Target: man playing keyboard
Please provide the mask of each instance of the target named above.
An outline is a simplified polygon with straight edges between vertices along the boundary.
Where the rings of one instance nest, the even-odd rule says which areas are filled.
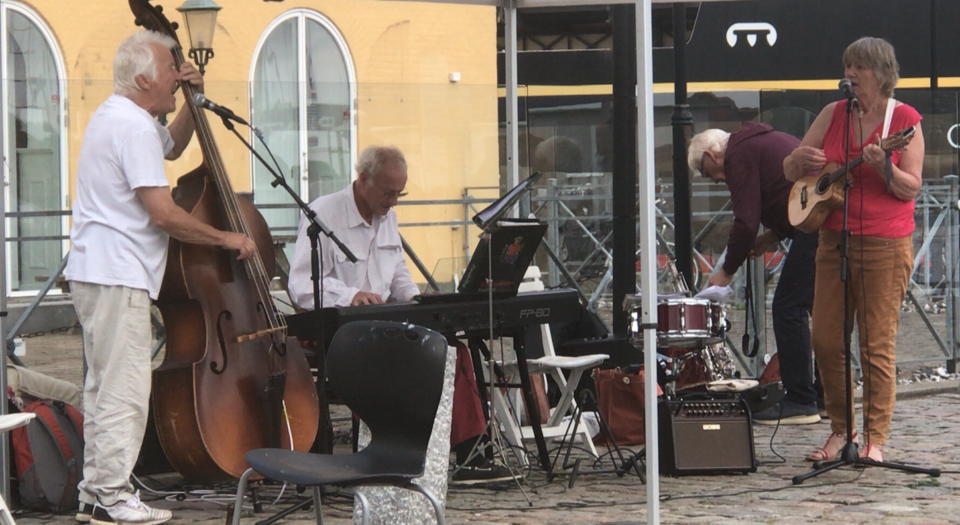
[[[323,307],[341,307],[410,301],[420,292],[406,265],[394,207],[400,198],[406,195],[407,165],[402,153],[397,147],[372,145],[363,150],[356,168],[359,177],[348,187],[338,192],[320,197],[310,204],[318,219],[334,232],[358,259],[352,264],[329,238],[320,235],[321,299]],[[457,349],[457,357],[450,444],[457,457],[458,468],[451,479],[454,484],[472,485],[513,479],[508,469],[490,462],[481,453],[470,460],[471,452],[484,433],[486,424],[469,350],[459,341],[449,340]],[[311,256],[310,239],[306,232],[309,222],[301,217],[293,261],[290,268],[288,289],[292,299],[301,309],[314,309],[313,286],[310,267]]]

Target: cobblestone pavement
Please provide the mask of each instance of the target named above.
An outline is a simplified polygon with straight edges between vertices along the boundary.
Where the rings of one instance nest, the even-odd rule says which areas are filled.
[[[831,431],[826,421],[812,425],[781,427],[754,426],[756,453],[760,464],[757,473],[660,478],[660,522],[667,524],[795,524],[818,523],[870,524],[937,524],[960,523],[960,399],[957,380],[917,384],[899,386],[898,401],[886,453],[887,461],[944,470],[939,478],[882,468],[841,468],[793,486],[792,477],[809,471],[810,465],[802,457],[822,444]],[[549,483],[541,472],[532,472],[524,486],[530,504],[516,485],[504,484],[495,489],[450,487],[446,503],[446,523],[479,525],[492,524],[646,524],[646,488],[636,475],[620,477],[614,474],[583,474],[570,489],[567,476],[559,476]],[[149,487],[180,491],[167,496],[144,493],[144,500],[155,499],[151,504],[175,511],[172,523],[223,524],[226,518],[231,486],[183,487],[176,477],[166,476],[143,480]],[[47,344],[28,344],[27,365],[51,375],[73,381],[80,379],[77,336],[47,336]],[[254,515],[246,508],[242,524],[250,525],[291,504],[291,490],[286,490],[281,499],[279,488],[265,487],[262,497],[266,513]],[[350,523],[351,502],[347,497],[332,495],[324,500],[324,522],[335,525]],[[21,525],[73,523],[73,515],[49,516],[31,514],[16,516]],[[286,517],[282,523],[314,523],[313,511],[296,512]]]

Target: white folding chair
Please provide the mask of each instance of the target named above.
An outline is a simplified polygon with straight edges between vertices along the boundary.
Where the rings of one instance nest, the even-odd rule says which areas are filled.
[[[571,427],[563,418],[574,413],[576,406],[574,398],[575,390],[583,373],[597,366],[610,357],[605,354],[596,354],[574,357],[556,356],[549,325],[543,324],[541,328],[544,356],[537,359],[528,359],[527,364],[530,374],[549,374],[559,387],[561,396],[557,406],[552,410],[547,422],[542,428],[545,439],[563,438]],[[498,389],[494,389],[493,407],[503,428],[503,433],[510,445],[521,446],[524,439],[534,439],[534,434],[532,426],[521,426],[523,406],[519,391],[515,391],[513,399],[509,399]],[[539,268],[531,265],[527,270],[519,289],[519,294],[545,290]],[[588,428],[581,416],[577,429],[577,436],[566,436],[571,439],[579,436],[594,458],[598,455]],[[516,362],[501,363],[505,375],[516,377],[519,372]],[[564,374],[564,370],[570,375],[568,379]]]
[[[15,428],[23,426],[29,423],[37,415],[32,412],[23,412],[10,414],[0,415],[0,433],[9,431]],[[15,522],[4,500],[4,498],[0,497],[0,524],[5,525],[15,525]],[[5,476],[7,473],[3,473]]]

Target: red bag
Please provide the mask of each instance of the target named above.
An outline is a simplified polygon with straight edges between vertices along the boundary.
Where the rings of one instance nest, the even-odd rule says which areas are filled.
[[[642,370],[635,374],[628,373],[619,368],[614,369],[594,369],[592,374],[596,387],[598,409],[618,446],[640,445],[645,443],[645,415],[644,371]],[[608,440],[601,424],[601,431],[594,439],[594,443],[602,445],[608,444]],[[656,394],[661,395],[662,391],[658,385]]]
[[[38,415],[26,425],[10,431],[11,446],[19,479],[19,492],[22,505],[26,508],[48,512],[74,511],[78,506],[79,490],[77,486],[82,476],[84,443],[82,434],[83,418],[77,409],[65,403],[48,399],[31,403],[24,408],[23,412],[33,412]]]

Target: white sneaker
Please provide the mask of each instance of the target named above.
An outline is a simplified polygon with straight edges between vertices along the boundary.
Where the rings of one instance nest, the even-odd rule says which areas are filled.
[[[78,511],[76,515],[75,520],[80,523],[90,523],[94,505],[80,502]]]
[[[138,491],[132,497],[126,500],[116,502],[114,505],[108,506],[97,503],[94,507],[90,522],[94,525],[158,525],[172,519],[172,512],[168,510],[151,508],[140,501]]]

